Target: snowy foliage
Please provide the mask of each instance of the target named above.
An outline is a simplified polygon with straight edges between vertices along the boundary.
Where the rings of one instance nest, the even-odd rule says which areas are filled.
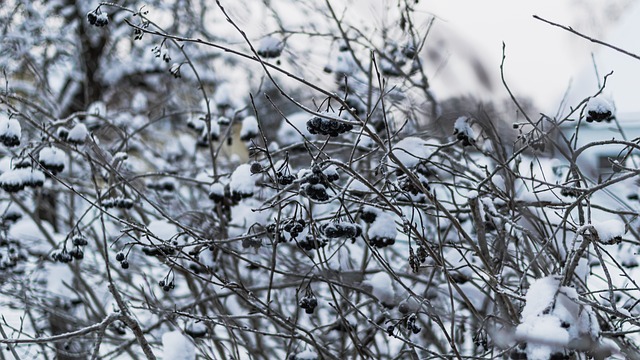
[[[425,66],[440,45],[427,34],[440,21],[428,11],[428,2],[401,0],[380,8],[373,1],[255,1],[185,2],[152,0],[137,8],[118,3],[7,0],[0,7],[2,87],[0,93],[0,272],[1,358],[287,359],[512,358],[516,359],[599,358],[638,358],[639,348],[638,174],[637,141],[597,134],[586,145],[578,141],[585,126],[595,128],[616,120],[614,104],[598,95],[571,106],[568,114],[536,117],[517,103],[518,111],[491,111],[498,106],[465,99],[440,99],[431,80],[438,75]],[[594,149],[612,158],[611,172],[589,173],[580,163]]]

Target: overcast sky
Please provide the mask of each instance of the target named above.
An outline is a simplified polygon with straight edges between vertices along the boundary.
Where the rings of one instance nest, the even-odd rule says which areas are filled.
[[[552,21],[573,27],[578,30],[599,38],[608,39],[614,35],[618,43],[625,40],[618,30],[620,23],[640,23],[640,18],[629,22],[628,18],[640,16],[638,1],[617,1],[571,0],[565,1],[549,0],[527,1],[497,0],[480,1],[468,0],[440,0],[426,2],[425,7],[439,18],[440,26],[453,32],[479,53],[494,79],[499,80],[499,67],[502,55],[502,41],[506,44],[507,61],[505,66],[507,78],[511,86],[519,95],[532,97],[543,112],[554,113],[563,94],[573,79],[575,86],[577,77],[592,76],[594,81],[589,86],[596,86],[591,57],[592,51],[597,53],[599,61],[618,56],[572,34],[532,18],[534,14]],[[492,93],[484,93],[491,97],[505,95],[504,87],[498,86]],[[441,92],[456,91],[465,92],[464,88],[444,89],[447,84],[440,84]],[[468,93],[479,93],[470,84]],[[597,89],[582,89],[588,94],[594,93]],[[633,32],[627,39],[637,38],[637,32]],[[637,68],[640,74],[640,61]]]

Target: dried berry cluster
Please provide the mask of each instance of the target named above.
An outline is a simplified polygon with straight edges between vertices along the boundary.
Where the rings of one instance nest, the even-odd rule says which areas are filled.
[[[296,179],[297,179],[295,175],[285,173],[282,171],[278,171],[276,175],[278,184],[285,186],[292,184]]]
[[[307,121],[307,130],[312,134],[316,134],[327,135],[335,137],[339,135],[347,132],[353,129],[353,125],[339,120],[333,119],[329,119],[316,116]]]
[[[421,331],[420,327],[416,325],[417,318],[416,314],[412,314],[407,317],[406,324],[407,331],[408,330],[412,332],[412,333],[417,334]]]
[[[307,314],[313,314],[318,304],[317,299],[313,294],[307,294],[301,298],[299,302],[299,306],[303,309],[304,309]]]
[[[164,290],[162,291],[168,292],[175,288],[175,284],[173,280],[169,281],[161,280],[158,283],[158,285]]]

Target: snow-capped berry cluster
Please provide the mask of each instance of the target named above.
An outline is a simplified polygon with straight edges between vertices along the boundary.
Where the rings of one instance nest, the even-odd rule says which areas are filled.
[[[258,55],[263,58],[276,58],[280,56],[284,47],[284,43],[277,38],[273,36],[269,36],[262,39],[257,49]]]
[[[90,24],[99,27],[103,27],[109,24],[108,14],[100,11],[101,10],[97,9],[87,13],[87,19]]]
[[[347,222],[332,222],[323,224],[320,228],[321,233],[328,238],[349,238],[354,239],[362,234],[362,229],[360,225],[355,223]]]
[[[307,293],[306,295],[301,298],[299,302],[299,306],[303,309],[304,309],[307,314],[313,314],[318,304],[317,299],[312,293]]]
[[[454,134],[456,137],[456,139],[462,141],[463,146],[469,146],[475,143],[475,133],[470,124],[470,119],[465,116],[461,116],[455,121],[454,128]]]
[[[222,202],[225,197],[225,186],[219,182],[215,182],[210,186],[209,191],[209,199],[217,203],[218,203]]]
[[[320,201],[325,201],[329,200],[329,196],[326,190],[330,183],[338,179],[339,177],[335,168],[329,167],[326,169],[327,173],[325,173],[318,165],[312,167],[311,171],[307,170],[303,170],[299,175],[302,185],[301,194],[313,200]]]
[[[38,160],[43,167],[55,175],[56,174],[62,172],[65,166],[64,163],[65,157],[63,151],[57,148],[53,147],[45,147],[40,150]]]
[[[301,218],[297,219],[287,219],[283,221],[283,229],[284,231],[289,233],[291,237],[291,238],[295,238],[303,231],[306,224],[305,220]]]
[[[21,129],[20,123],[14,118],[6,119],[8,118],[2,118],[0,121],[0,140],[5,146],[10,147],[14,147],[20,145]]]
[[[370,225],[367,233],[370,245],[377,248],[383,248],[395,244],[395,240],[398,233],[395,224],[393,216],[384,212],[380,212],[376,217],[375,221]]]
[[[41,171],[35,169],[19,167],[5,172],[0,176],[0,187],[6,191],[12,193],[20,191],[27,187],[40,187],[44,184],[45,176]]]
[[[248,141],[255,137],[259,134],[259,127],[256,116],[248,116],[242,120],[242,125],[240,133],[240,139],[243,141]]]
[[[414,334],[418,334],[421,330],[421,328],[420,327],[416,325],[417,318],[416,314],[412,314],[407,317],[406,322],[406,328]]]
[[[297,243],[299,247],[306,251],[310,251],[321,248],[327,245],[327,241],[323,239],[320,239],[316,237],[311,234],[307,234],[304,239],[299,240]]]
[[[335,137],[339,135],[347,132],[353,129],[353,125],[343,121],[335,119],[329,119],[317,116],[316,116],[307,121],[307,129],[309,133],[314,134],[327,135]],[[330,116],[335,116],[335,113],[326,113]]]
[[[72,128],[67,132],[65,141],[71,144],[78,145],[84,144],[89,133],[86,125],[82,123],[78,123]]]
[[[114,198],[111,198],[102,200],[102,203],[103,207],[108,208],[131,209],[133,207],[134,203],[135,202],[131,199],[122,197],[118,197]]]
[[[586,109],[587,115],[585,120],[589,123],[594,122],[600,122],[604,121],[606,122],[610,122],[615,118],[613,105],[610,102],[603,98],[598,96],[599,97],[593,97],[587,102]]]

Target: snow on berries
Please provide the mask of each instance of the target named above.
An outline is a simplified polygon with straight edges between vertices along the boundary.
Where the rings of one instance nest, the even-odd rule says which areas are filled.
[[[395,242],[398,232],[396,228],[394,219],[392,215],[384,212],[379,212],[376,216],[374,221],[370,225],[367,233],[370,245],[374,247],[381,248],[395,244]]]
[[[108,14],[104,12],[103,12],[98,8],[98,9],[92,11],[88,13],[87,14],[87,19],[90,24],[99,27],[103,27],[109,24]]]
[[[249,116],[243,119],[242,124],[240,135],[240,140],[247,141],[253,138],[259,134],[259,130],[258,123],[256,117],[252,116]]]
[[[312,134],[328,135],[329,136],[336,137],[353,129],[353,125],[337,117],[335,112],[323,112],[321,116],[315,116],[307,121],[307,130]]]
[[[585,121],[589,123],[594,122],[611,122],[615,117],[615,110],[613,105],[607,100],[601,96],[597,96],[589,99],[585,109],[586,115]]]
[[[86,139],[88,135],[88,130],[85,124],[81,123],[77,123],[71,130],[69,130],[66,136],[66,141],[72,144],[80,145],[85,143]]]
[[[280,56],[284,47],[284,43],[274,36],[267,36],[260,41],[257,51],[258,55],[263,58],[276,58]]]
[[[238,166],[231,176],[229,185],[231,194],[234,198],[238,198],[238,199],[250,197],[254,194],[255,190],[255,178],[252,178],[251,167],[249,164],[243,164]]]
[[[456,137],[456,139],[462,141],[463,146],[469,146],[475,143],[476,134],[472,128],[471,129],[470,118],[465,116],[460,116],[462,117],[458,117],[454,124],[454,134]]]
[[[17,119],[13,118],[6,118],[2,117],[4,118],[0,118],[0,140],[5,146],[10,147],[14,147],[20,145],[21,132],[21,128],[20,124]]]
[[[327,192],[327,189],[330,185],[330,183],[340,178],[335,169],[329,169],[326,175],[320,166],[314,165],[311,170],[303,169],[298,175],[301,185],[301,194],[313,200],[319,201],[321,202],[328,201],[330,197]]]
[[[65,155],[63,151],[55,147],[45,147],[40,150],[38,160],[43,167],[55,175],[56,174],[62,172],[64,168]]]

